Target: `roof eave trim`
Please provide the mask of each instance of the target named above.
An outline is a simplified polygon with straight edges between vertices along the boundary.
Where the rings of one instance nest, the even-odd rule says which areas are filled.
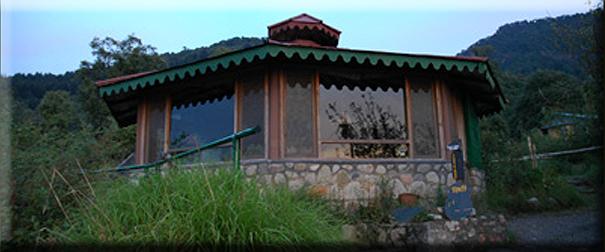
[[[492,89],[499,88],[491,73],[487,61],[470,59],[458,59],[451,57],[424,55],[415,55],[343,49],[334,49],[311,47],[279,45],[266,43],[262,45],[233,52],[207,59],[153,73],[143,76],[118,82],[111,85],[99,87],[99,94],[103,97],[136,90],[142,88],[160,85],[179,79],[183,80],[186,76],[193,77],[215,71],[220,68],[227,69],[233,65],[238,66],[243,62],[250,63],[256,60],[263,60],[269,57],[274,58],[280,53],[291,59],[295,55],[304,60],[310,57],[318,61],[327,59],[333,62],[341,60],[347,63],[355,62],[361,64],[368,62],[375,66],[380,62],[385,66],[409,67],[411,68],[420,67],[425,70],[431,67],[435,70],[443,68],[448,71],[457,70],[458,72],[467,71],[472,72],[477,71],[484,76]]]

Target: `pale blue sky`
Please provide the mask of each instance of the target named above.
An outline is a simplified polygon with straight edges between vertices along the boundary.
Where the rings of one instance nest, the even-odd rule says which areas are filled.
[[[144,43],[153,45],[159,53],[180,51],[183,47],[194,48],[237,36],[258,37],[266,36],[267,26],[303,12],[324,20],[328,24],[342,31],[339,47],[412,53],[421,53],[453,55],[480,39],[493,34],[499,26],[510,22],[589,11],[590,2],[570,0],[563,2],[552,0],[547,4],[524,5],[522,1],[511,1],[517,4],[501,5],[474,5],[472,0],[463,0],[460,6],[446,5],[447,2],[431,1],[434,5],[407,6],[387,0],[378,0],[377,6],[358,3],[340,9],[338,5],[327,5],[328,7],[305,6],[289,5],[270,6],[260,5],[205,5],[195,2],[176,8],[176,4],[166,6],[154,1],[134,2],[125,6],[113,4],[69,5],[69,0],[62,0],[56,5],[43,5],[44,1],[24,0],[25,4],[19,4],[15,1],[4,4],[2,14],[2,37],[1,74],[10,75],[19,72],[25,73],[42,72],[60,73],[76,69],[81,60],[92,60],[89,44],[93,37],[112,37],[123,40],[130,32],[143,39]]]

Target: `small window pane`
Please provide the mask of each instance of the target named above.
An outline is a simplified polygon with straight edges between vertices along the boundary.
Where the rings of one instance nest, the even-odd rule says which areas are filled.
[[[186,107],[173,107],[171,118],[171,148],[183,148],[198,147],[206,143],[231,134],[233,133],[233,97],[225,98],[219,101],[209,102]]]
[[[405,158],[407,155],[407,146],[404,144],[390,144],[358,143],[354,143],[350,145],[353,158]]]
[[[324,158],[345,159],[352,158],[351,151],[351,146],[348,144],[322,144],[321,147],[321,156]]]
[[[185,107],[173,107],[171,117],[171,149],[181,150],[199,147],[202,145],[233,133],[233,125],[234,97],[224,97],[220,100],[210,101],[203,104],[198,104]],[[229,146],[223,147],[219,147],[206,150],[182,160],[182,162],[187,163],[217,161],[230,161],[232,155]]]
[[[164,139],[165,125],[165,100],[160,99],[149,102],[148,112],[149,112],[147,120],[148,124],[147,127],[148,133],[147,156],[147,162],[151,162],[159,160],[163,158]]]
[[[246,159],[259,158],[265,158],[265,95],[264,82],[262,77],[255,77],[253,78],[245,79],[241,84],[242,94],[240,110],[241,112],[240,116],[241,120],[240,125],[240,130],[256,126],[260,127],[261,131],[251,136],[244,138],[241,145],[242,149],[242,158]]]
[[[386,143],[382,144],[372,143],[348,143],[344,144],[322,143],[322,158],[353,158],[358,159],[381,158],[405,158],[407,154],[407,148],[406,144],[392,144]]]
[[[285,129],[284,135],[285,141],[285,157],[314,157],[314,150],[313,125],[314,124],[313,113],[312,72],[289,72],[286,78],[287,82],[285,90],[285,113],[284,117]]]
[[[432,82],[430,79],[424,79],[416,78],[410,80],[411,90],[411,106],[414,137],[414,149],[415,157],[424,158],[437,158],[439,155],[438,140],[438,135],[436,123],[436,114],[434,108]]]
[[[179,159],[174,162],[184,164],[209,164],[221,162],[227,162],[232,161],[232,152],[231,144],[227,144],[205,150]]]

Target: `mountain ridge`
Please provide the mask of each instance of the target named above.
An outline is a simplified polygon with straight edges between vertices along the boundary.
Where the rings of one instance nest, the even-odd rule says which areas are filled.
[[[479,40],[457,54],[463,56],[486,56],[502,70],[524,75],[530,74],[540,69],[546,69],[559,71],[579,77],[587,74],[582,58],[589,54],[594,45],[591,38],[594,20],[592,12],[569,15],[513,22],[500,26],[494,34]],[[579,43],[578,39],[586,43]]]

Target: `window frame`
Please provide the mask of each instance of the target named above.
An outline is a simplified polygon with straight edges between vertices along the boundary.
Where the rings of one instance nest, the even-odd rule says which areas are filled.
[[[279,86],[280,114],[279,118],[280,132],[280,158],[285,159],[315,159],[319,158],[320,147],[319,142],[319,133],[318,135],[319,127],[318,109],[319,87],[318,89],[319,81],[319,72],[316,68],[306,67],[287,67],[289,68],[279,69]],[[313,130],[312,128],[313,153],[307,157],[286,157],[286,151],[287,143],[285,134],[286,120],[287,115],[286,100],[287,87],[288,83],[287,73],[292,71],[300,71],[310,73],[311,83],[311,92],[312,120]]]
[[[464,128],[460,128],[460,124],[464,123],[462,118],[459,118],[460,104],[458,93],[444,82],[444,77],[431,74],[401,72],[401,79],[396,82],[402,83],[405,126],[407,133],[406,139],[360,140],[336,140],[322,139],[320,134],[321,128],[320,109],[321,82],[320,78],[321,70],[314,66],[287,66],[278,68],[270,68],[264,67],[238,73],[234,80],[233,97],[234,95],[233,133],[241,130],[242,116],[243,83],[247,77],[262,74],[263,85],[264,126],[264,152],[263,156],[245,160],[265,160],[269,159],[296,160],[336,160],[361,161],[384,160],[391,161],[414,160],[447,160],[448,156],[444,141],[451,135],[449,117],[454,116],[455,128],[465,144]],[[285,139],[286,95],[287,75],[288,71],[307,71],[312,75],[311,80],[313,132],[313,154],[307,157],[286,157],[285,149],[287,144]],[[414,77],[430,78],[435,124],[438,133],[437,140],[439,156],[428,158],[419,158],[415,154],[413,123],[412,112],[413,114],[410,79]],[[358,158],[354,157],[346,158],[326,157],[322,155],[322,144],[351,144],[353,143],[378,144],[404,144],[407,148],[407,156],[402,158],[391,157],[387,158]],[[148,147],[148,129],[149,103],[153,99],[162,99],[165,104],[165,136],[164,153],[171,153],[175,150],[170,149],[170,140],[172,101],[172,95],[161,97],[144,97],[139,105],[137,118],[141,123],[137,129],[137,138],[136,149],[138,154],[135,156],[138,162],[149,161],[145,151]],[[455,104],[452,110],[454,115],[449,115],[448,105]],[[272,155],[272,148],[277,148],[277,156]],[[269,108],[277,103],[277,108]],[[279,139],[271,141],[272,136]],[[278,124],[278,128],[268,128],[274,126]],[[277,147],[273,146],[277,143]]]
[[[166,131],[165,136],[166,134],[166,140],[164,149],[167,154],[173,155],[187,151],[197,147],[185,147],[175,148],[171,147],[172,137],[172,112],[174,108],[172,100],[173,98],[171,93],[167,99],[167,103],[166,107],[167,113],[166,121],[167,119]],[[236,80],[234,80],[233,85],[233,96],[232,94],[233,102],[233,109],[234,121],[232,134],[237,133],[236,124],[236,108],[237,104],[236,87]],[[229,147],[233,146],[231,142],[227,142],[217,146],[214,148],[220,148]],[[205,141],[202,145],[207,143]],[[216,136],[219,137],[224,137],[222,136]],[[227,99],[226,97],[222,99]],[[213,139],[213,141],[217,139]]]
[[[445,146],[443,143],[445,135],[443,116],[443,100],[441,96],[442,83],[441,78],[434,75],[426,74],[405,75],[406,89],[406,102],[408,102],[408,106],[406,106],[409,121],[407,121],[410,139],[410,150],[411,152],[410,159],[421,160],[445,160],[447,155],[445,155]],[[432,96],[433,114],[436,129],[438,136],[436,137],[438,154],[437,157],[418,157],[414,151],[415,149],[414,140],[412,108],[411,88],[410,77],[413,76],[412,78],[426,78],[430,79]]]
[[[151,104],[154,103],[159,106],[163,106],[164,111],[163,134],[162,144],[160,147],[162,155],[165,155],[169,152],[170,132],[171,109],[172,99],[170,95],[163,96],[150,94],[144,94],[140,100],[137,110],[137,125],[135,141],[135,164],[142,164],[151,162],[149,153],[150,143],[151,145],[150,134],[151,130],[150,116],[152,107]],[[160,159],[165,158],[161,156]]]
[[[401,88],[403,88],[403,100],[402,105],[404,105],[404,117],[406,121],[404,126],[407,132],[407,137],[403,139],[376,139],[356,140],[352,139],[348,140],[337,140],[321,139],[320,129],[321,121],[319,117],[319,112],[320,108],[319,103],[321,92],[321,87],[320,72],[316,70],[315,93],[314,97],[315,103],[315,113],[316,127],[317,129],[315,133],[314,139],[316,139],[317,157],[323,160],[353,160],[360,161],[383,160],[391,160],[396,161],[414,159],[411,155],[412,143],[410,140],[408,109],[411,107],[408,105],[407,78],[404,73],[400,76],[403,78],[397,82],[402,84]],[[321,150],[322,144],[402,144],[406,146],[407,150],[407,156],[402,158],[392,158],[394,157],[384,158],[380,157],[374,158],[357,158],[353,157],[347,158],[335,158],[323,156]]]
[[[269,136],[271,131],[268,127],[270,122],[269,121],[270,114],[269,105],[269,74],[267,70],[263,68],[256,71],[250,71],[239,75],[236,79],[234,88],[235,90],[234,94],[236,97],[234,107],[235,105],[234,114],[235,118],[234,123],[235,124],[234,133],[243,130],[241,123],[242,123],[242,116],[243,110],[241,106],[243,105],[242,99],[244,94],[242,89],[244,84],[243,83],[247,78],[252,77],[256,74],[262,74],[263,96],[263,121],[262,130],[264,134],[263,138],[264,150],[263,157],[253,158],[244,160],[259,160],[268,159],[269,156],[270,146]],[[242,141],[240,141],[240,155],[244,161]]]

